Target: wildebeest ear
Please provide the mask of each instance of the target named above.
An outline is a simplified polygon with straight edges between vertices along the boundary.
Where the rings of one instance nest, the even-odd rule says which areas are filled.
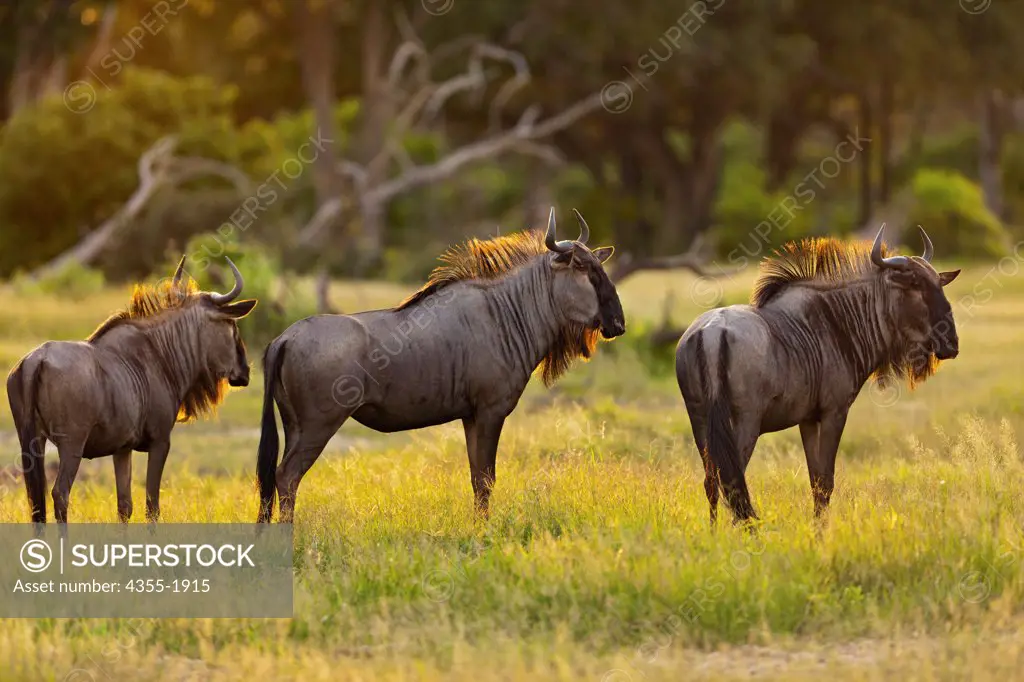
[[[257,299],[248,299],[223,305],[217,307],[218,312],[234,319],[240,319],[246,317],[253,309],[257,303]]]
[[[611,257],[614,252],[614,246],[608,246],[606,247],[601,247],[593,249],[592,253],[597,258],[599,262],[603,264]]]
[[[960,274],[961,270],[959,269],[953,271],[939,272],[939,279],[941,286],[945,286],[952,282]]]

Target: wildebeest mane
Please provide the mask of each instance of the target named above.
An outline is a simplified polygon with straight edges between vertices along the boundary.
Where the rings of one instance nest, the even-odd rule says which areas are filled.
[[[156,318],[165,312],[184,309],[198,302],[199,287],[192,278],[184,277],[176,291],[170,280],[164,280],[154,285],[135,285],[128,306],[109,317],[87,338],[87,342],[94,343],[114,329],[122,326]],[[227,378],[217,378],[207,367],[201,367],[199,376],[192,384],[182,400],[177,417],[177,422],[190,422],[205,414],[213,413],[226,395],[228,387]],[[168,378],[174,377],[174,364],[158,352],[156,356]]]
[[[762,308],[791,284],[817,282],[826,285],[840,286],[845,282],[861,279],[875,268],[870,257],[872,242],[857,243],[830,238],[815,237],[788,243],[762,262],[760,275],[754,286],[751,303],[755,307]],[[934,374],[940,362],[933,353],[924,351],[897,339],[870,378],[882,389],[895,381],[907,379],[911,388]],[[891,252],[884,243],[881,250],[883,257],[891,256]],[[840,343],[849,343],[849,339],[843,338]],[[822,300],[821,305],[830,305]]]
[[[85,341],[91,342],[96,341],[114,328],[140,320],[155,317],[166,311],[181,309],[196,302],[199,289],[194,280],[188,278],[181,281],[180,290],[185,292],[186,296],[181,296],[179,292],[173,289],[170,281],[164,280],[155,285],[135,285],[129,303],[124,309],[113,314],[104,321]]]
[[[750,304],[758,308],[763,307],[791,284],[814,282],[837,285],[849,280],[858,279],[872,271],[873,265],[870,260],[871,242],[857,243],[829,237],[813,237],[794,242],[788,242],[761,263],[759,277],[755,283]],[[882,250],[883,257],[891,255],[883,243]]]
[[[544,241],[544,233],[537,231],[527,231],[483,240],[474,238],[450,248],[438,258],[443,264],[434,268],[425,284],[416,292],[393,309],[401,310],[416,304],[447,286],[458,281],[500,279],[520,266],[528,263],[547,251]]]
[[[425,284],[417,291],[395,307],[396,311],[408,308],[428,298],[445,287],[460,281],[475,280],[498,280],[520,267],[534,261],[537,257],[550,253],[545,244],[545,232],[529,230],[485,240],[474,238],[450,248],[438,258],[443,264],[434,268]],[[587,360],[592,356],[600,337],[598,329],[590,329],[580,323],[566,326],[537,369],[548,388],[580,358]]]

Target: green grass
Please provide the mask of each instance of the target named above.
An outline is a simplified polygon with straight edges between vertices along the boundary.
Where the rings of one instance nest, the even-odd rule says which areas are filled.
[[[1005,679],[1024,653],[1022,601],[1024,594],[1024,465],[1020,453],[1024,367],[1015,356],[1024,343],[1024,276],[991,277],[984,267],[967,269],[948,290],[960,327],[961,355],[915,391],[884,394],[865,388],[854,409],[841,447],[830,521],[822,530],[813,525],[806,469],[796,431],[762,437],[747,476],[764,527],[755,539],[725,523],[709,530],[700,463],[672,374],[649,374],[626,339],[601,346],[598,357],[573,369],[553,391],[532,384],[502,436],[491,520],[475,521],[461,425],[384,436],[348,423],[302,482],[297,509],[295,616],[292,620],[158,620],[145,622],[134,636],[122,620],[0,620],[0,679],[63,680],[75,667],[87,671],[66,679],[253,679],[254,674],[286,679],[642,680],[764,678],[775,679]],[[254,469],[262,378],[256,373],[249,389],[231,392],[217,420],[176,428],[162,493],[164,521],[252,521],[256,515]],[[0,354],[8,364],[46,338],[81,338],[127,297],[118,289],[70,306],[55,298],[5,298],[0,306]],[[665,290],[676,289],[675,321],[683,327],[702,309],[687,297],[694,280],[683,273],[630,278],[620,292],[631,325],[658,322]],[[116,521],[111,461],[84,462],[72,497],[71,522]],[[407,291],[374,284],[337,284],[335,297],[346,310],[391,304]],[[0,522],[27,521],[23,488],[18,481],[0,486]],[[744,300],[753,274],[722,283],[728,302]],[[12,464],[17,450],[5,401],[0,424]],[[135,508],[142,508],[145,455],[137,454]],[[979,294],[979,285],[991,288],[990,300],[968,307],[960,297]]]

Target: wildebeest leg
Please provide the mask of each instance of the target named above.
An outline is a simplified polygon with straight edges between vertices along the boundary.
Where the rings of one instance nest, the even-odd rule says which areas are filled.
[[[58,524],[67,524],[67,513],[71,490],[81,462],[84,446],[84,439],[73,441],[69,439],[63,439],[58,443],[59,461],[58,471],[52,491],[55,519]]]
[[[133,513],[133,505],[131,491],[132,463],[132,451],[129,447],[117,452],[113,455],[117,495],[118,514],[120,522],[127,523]]]
[[[801,423],[800,427],[814,503],[815,518],[820,518],[827,508],[834,488],[834,476],[835,462],[839,444],[847,418],[847,411],[825,414],[820,422]]]
[[[298,488],[302,478],[318,458],[335,432],[341,427],[348,415],[339,422],[326,426],[307,425],[295,438],[288,438],[289,445],[277,470],[276,477],[281,523],[292,523]]]
[[[719,499],[719,477],[717,468],[707,452],[706,431],[706,419],[687,403],[687,410],[695,443],[703,463],[705,474],[704,487],[709,506],[710,524],[714,527],[717,521],[717,510]]]
[[[496,453],[505,418],[479,415],[473,419],[464,421],[467,437],[467,447],[469,454],[472,486],[474,491],[475,509],[486,519],[489,515],[489,500],[496,477]]]
[[[148,457],[146,483],[146,514],[148,522],[157,522],[160,515],[160,505],[159,501],[161,480],[164,467],[170,447],[169,439],[158,442],[154,442],[151,446]]]
[[[737,420],[735,427],[737,450],[737,455],[745,473],[760,435],[760,422],[758,417],[749,417]],[[733,522],[746,525],[749,530],[753,531],[753,526],[749,525],[750,517],[738,516]],[[752,507],[749,515],[753,516]]]

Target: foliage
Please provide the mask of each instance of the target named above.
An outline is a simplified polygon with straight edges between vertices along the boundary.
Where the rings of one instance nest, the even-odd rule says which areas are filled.
[[[21,272],[12,282],[15,293],[24,296],[36,296],[42,294],[48,294],[72,300],[84,300],[103,290],[106,285],[103,271],[73,263],[38,280],[31,280]]]
[[[969,317],[954,303],[963,352],[915,391],[881,395],[867,388],[855,403],[840,447],[836,488],[827,524],[815,524],[799,434],[795,428],[762,437],[749,466],[748,482],[765,523],[755,537],[733,527],[721,506],[717,531],[709,530],[702,469],[677,387],[639,372],[624,342],[659,318],[663,285],[648,273],[627,279],[620,288],[630,331],[566,374],[578,399],[533,384],[506,423],[499,449],[491,520],[474,518],[463,431],[458,423],[405,434],[376,434],[350,419],[303,479],[295,526],[295,613],[292,619],[147,619],[138,636],[117,619],[0,620],[0,675],[7,679],[58,679],[79,668],[116,679],[167,680],[171,670],[223,681],[275,671],[284,679],[331,680],[358,665],[368,679],[421,679],[490,680],[602,678],[609,669],[629,670],[634,679],[680,680],[699,661],[744,662],[730,679],[749,678],[748,657],[792,661],[792,650],[819,650],[857,640],[858,661],[848,679],[863,679],[868,652],[904,645],[908,630],[917,649],[908,680],[927,667],[932,679],[972,679],[1012,679],[1019,647],[981,672],[952,656],[931,664],[930,652],[966,642],[989,655],[1004,635],[1020,646],[1024,577],[1019,530],[1024,520],[1024,466],[1018,441],[1024,427],[1024,365],[1013,360],[1024,338],[1024,274],[1004,274],[994,283],[990,264],[976,264],[960,276],[979,285]],[[164,522],[251,523],[257,507],[252,472],[262,394],[258,370],[248,388],[230,392],[217,418],[176,429],[164,481]],[[9,363],[48,338],[80,338],[128,296],[124,286],[72,306],[49,297],[8,296],[0,310],[0,347]],[[74,491],[71,522],[116,522],[115,486],[109,459],[83,460]],[[24,523],[26,512],[22,482],[0,475],[0,523]],[[746,275],[721,281],[725,300],[735,300],[750,290]],[[134,476],[135,523],[143,523],[144,476]],[[687,323],[703,308],[681,296],[674,318]],[[391,290],[367,298],[360,309],[393,303]],[[12,422],[7,403],[0,403],[0,425],[9,432]],[[815,659],[812,673],[796,679],[819,679],[824,666]],[[94,656],[122,643],[120,658]],[[656,664],[636,653],[657,651]],[[171,253],[160,274],[172,273]],[[135,454],[136,473],[146,458]]]
[[[315,299],[305,291],[284,290],[281,281],[282,270],[279,258],[268,249],[250,240],[243,240],[234,235],[202,234],[191,238],[185,246],[186,263],[185,271],[196,280],[204,291],[227,291],[234,280],[224,258],[230,258],[242,273],[244,278],[244,287],[240,297],[245,299],[256,298],[259,302],[248,316],[239,321],[239,328],[249,348],[262,348],[295,321],[316,313]],[[157,278],[168,277],[173,273],[181,254],[170,253],[156,274]]]
[[[1024,226],[1024,134],[1017,133],[1006,136],[1002,157],[1002,181],[1005,192],[1007,220],[1019,230]],[[1016,237],[1024,237],[1024,234],[1015,234]]]
[[[723,180],[715,205],[715,221],[712,233],[716,236],[718,256],[729,256],[733,260],[742,253],[753,259],[759,258],[761,254],[792,240],[806,236],[810,230],[809,214],[805,207],[800,207],[790,193],[785,191],[770,192],[765,189],[766,173],[757,165],[743,160],[727,165],[723,172]]]
[[[80,240],[82,229],[100,224],[122,205],[139,185],[137,166],[140,156],[163,135],[178,134],[181,140],[179,153],[204,155],[219,159],[232,156],[230,106],[236,88],[219,86],[203,76],[178,79],[161,72],[126,68],[120,88],[95,90],[95,102],[89,111],[72,111],[58,95],[18,111],[0,130],[0,274],[9,274],[15,267],[32,268]]]
[[[922,225],[938,248],[943,249],[943,253],[967,258],[998,256],[1004,255],[1009,247],[1009,236],[1002,224],[986,207],[980,187],[959,173],[937,169],[923,169],[916,174],[913,181],[914,205],[908,220],[911,225]],[[915,240],[917,236],[904,236],[909,243]]]

